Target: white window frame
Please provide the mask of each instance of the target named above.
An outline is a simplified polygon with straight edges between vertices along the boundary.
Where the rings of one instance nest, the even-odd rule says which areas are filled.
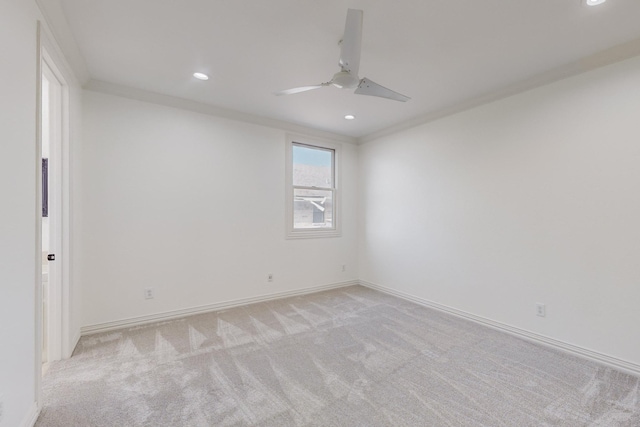
[[[286,222],[285,227],[287,239],[341,237],[341,220],[340,183],[341,145],[338,143],[308,137],[299,135],[293,135],[289,134],[286,138],[286,168],[285,166],[286,177],[285,181],[286,193],[285,202]],[[293,148],[294,144],[299,144],[308,146],[314,148],[333,150],[334,154],[333,159],[333,199],[332,228],[321,228],[299,229],[294,229],[294,188],[302,188],[293,186]]]

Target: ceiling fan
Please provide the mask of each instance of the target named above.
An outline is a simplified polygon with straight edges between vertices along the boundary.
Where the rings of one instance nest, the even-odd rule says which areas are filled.
[[[363,17],[363,10],[348,9],[344,35],[341,44],[341,51],[339,61],[339,65],[342,71],[337,72],[330,81],[314,85],[299,87],[275,92],[276,96],[294,94],[333,85],[334,86],[341,89],[355,89],[355,94],[374,96],[405,102],[411,98],[386,88],[366,78],[359,79],[358,74],[360,61]]]

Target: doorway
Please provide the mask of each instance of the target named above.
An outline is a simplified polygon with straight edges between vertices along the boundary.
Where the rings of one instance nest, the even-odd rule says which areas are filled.
[[[40,132],[41,152],[40,160],[41,170],[41,198],[42,202],[41,223],[41,262],[42,269],[41,292],[41,351],[42,373],[46,372],[48,363],[61,359],[63,355],[65,338],[68,334],[68,327],[65,331],[64,312],[69,308],[65,302],[65,289],[69,289],[64,272],[65,263],[61,262],[66,253],[65,233],[69,233],[63,225],[66,202],[63,191],[66,162],[68,148],[65,142],[67,131],[66,121],[67,117],[66,85],[62,76],[44,48],[42,52],[40,87],[41,91]]]

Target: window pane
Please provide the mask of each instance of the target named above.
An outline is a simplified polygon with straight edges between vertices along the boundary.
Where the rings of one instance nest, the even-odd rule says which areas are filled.
[[[293,207],[294,229],[329,228],[333,228],[333,192],[325,190],[314,190],[294,189],[294,196]]]
[[[329,188],[333,188],[333,158],[334,152],[333,150],[317,148],[294,144],[292,148],[293,150],[293,186],[299,186]]]

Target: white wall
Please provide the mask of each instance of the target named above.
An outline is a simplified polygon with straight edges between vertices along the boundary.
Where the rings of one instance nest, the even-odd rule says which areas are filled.
[[[357,279],[356,197],[357,147],[344,142],[342,169],[342,238],[285,240],[285,131],[85,90],[83,125],[84,131],[82,212],[83,216],[82,260],[84,325],[92,325],[134,317]],[[154,287],[156,297],[150,301],[143,298],[144,287]],[[275,281],[267,283],[267,273],[273,273]],[[341,272],[341,264],[347,264],[347,272]]]
[[[362,225],[359,236],[360,278],[382,286],[635,363],[640,365],[640,342],[638,338],[640,285],[640,58],[635,58],[370,142],[360,147],[360,168]],[[535,302],[547,304],[547,318],[535,317]]]
[[[38,12],[34,2],[21,0],[7,0],[0,2],[0,68],[2,75],[0,82],[0,185],[1,202],[0,217],[0,340],[2,347],[0,354],[0,426],[14,427],[22,424],[35,403],[35,339],[34,330],[36,247],[36,38]]]
[[[36,339],[35,335],[36,285],[40,279],[36,274],[36,266],[40,261],[36,240],[36,226],[39,217],[36,213],[36,171],[39,163],[36,157],[36,107],[37,57],[37,23],[42,17],[34,1],[4,0],[0,4],[0,68],[2,75],[0,86],[0,192],[2,196],[0,209],[0,340],[2,347],[0,354],[0,426],[15,427],[29,422],[34,413],[36,398]],[[72,310],[71,320],[76,334],[79,330],[79,318],[76,305]],[[75,94],[72,98],[75,114],[79,113],[77,85],[72,88]],[[74,116],[74,130],[79,126],[79,116]]]

